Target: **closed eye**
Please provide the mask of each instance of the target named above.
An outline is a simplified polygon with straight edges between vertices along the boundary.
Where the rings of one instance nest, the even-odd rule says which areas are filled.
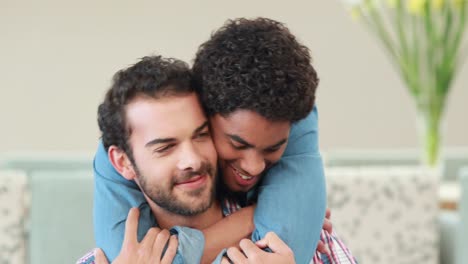
[[[231,143],[232,147],[237,150],[244,150],[249,148],[249,146],[243,145],[237,146]]]
[[[174,144],[170,144],[163,146],[154,150],[154,152],[159,153],[164,153],[168,151],[173,147],[176,145]]]
[[[264,152],[269,153],[273,153],[279,150],[280,148],[281,147],[277,147],[273,148],[265,149]]]
[[[196,135],[195,138],[205,138],[210,136],[210,132],[208,131],[204,132],[202,132]]]
[[[204,132],[202,133],[201,134],[200,132],[199,137],[205,137],[210,135],[210,133],[208,132]]]

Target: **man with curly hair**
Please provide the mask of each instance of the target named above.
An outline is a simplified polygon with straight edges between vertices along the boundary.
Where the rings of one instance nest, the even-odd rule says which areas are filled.
[[[326,259],[332,263],[353,263],[353,259],[345,247],[340,247],[337,254],[316,253],[315,249],[320,238],[330,244],[337,239],[322,231],[322,225],[325,214],[325,188],[322,161],[318,150],[317,129],[317,113],[314,107],[315,91],[318,84],[317,74],[310,63],[309,49],[300,44],[283,24],[269,19],[260,18],[251,20],[241,19],[229,21],[206,42],[200,46],[193,67],[194,85],[210,121],[214,144],[219,157],[220,186],[217,193],[229,197],[224,215],[228,215],[242,207],[240,211],[201,232],[193,229],[185,229],[187,236],[180,236],[175,263],[188,263],[209,262],[221,249],[237,244],[244,236],[251,236],[252,241],[258,241],[272,230],[293,250],[297,263],[307,263],[312,259],[317,263]],[[108,154],[101,143],[95,158],[95,234],[97,246],[103,248],[110,260],[117,256],[121,247],[125,228],[124,223],[130,207],[138,207],[141,213],[137,238],[141,239],[149,228],[157,223],[146,200],[134,182],[125,181],[109,162]],[[243,257],[233,247],[226,252],[229,257],[239,259]],[[172,148],[169,143],[165,147]],[[192,241],[198,242],[196,247]]]

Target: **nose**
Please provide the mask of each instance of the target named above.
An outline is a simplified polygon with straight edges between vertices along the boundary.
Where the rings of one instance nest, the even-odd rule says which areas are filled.
[[[188,143],[181,146],[181,149],[177,166],[179,170],[190,170],[197,171],[201,168],[201,164],[203,163],[202,159],[203,160],[201,155],[197,148],[192,143]]]
[[[254,150],[250,150],[245,152],[245,156],[241,159],[240,165],[241,169],[246,172],[250,175],[252,176],[256,176],[260,174],[264,171],[266,167],[266,163],[264,159],[263,155]]]

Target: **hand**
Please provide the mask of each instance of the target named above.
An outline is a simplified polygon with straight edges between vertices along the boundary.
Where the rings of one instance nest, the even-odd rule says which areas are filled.
[[[100,248],[98,248],[94,250],[94,254],[95,258],[94,263],[97,264],[108,264],[108,261],[104,253],[103,252]]]
[[[254,244],[251,240],[247,239],[241,240],[240,245],[242,252],[237,248],[232,247],[227,250],[227,254],[230,260],[234,263],[246,263],[250,264],[257,263],[280,264],[288,264],[295,263],[294,255],[291,249],[273,232],[268,232],[264,238],[258,241]],[[272,253],[266,252],[261,249],[268,247],[274,252]],[[225,257],[221,263],[229,263],[229,259],[228,261]]]
[[[330,221],[331,216],[331,212],[329,208],[327,208],[326,211],[326,215],[324,220],[323,229],[326,231],[331,234],[333,229],[331,219]]]
[[[327,209],[326,212],[325,220],[324,221],[323,226],[322,228],[330,234],[332,233],[332,222],[330,221],[331,213],[330,209]],[[319,240],[317,247],[317,251],[324,254],[330,254],[330,253],[327,246],[326,246],[322,240]]]
[[[176,236],[171,236],[168,230],[162,230],[158,228],[150,228],[141,242],[139,243],[137,238],[137,234],[139,211],[137,208],[132,208],[129,212],[126,222],[125,235],[121,251],[118,257],[114,260],[113,264],[126,264],[130,263],[135,264],[144,264],[148,263],[155,264],[170,264],[175,256],[178,244]],[[168,246],[162,258],[164,248],[167,242]],[[105,261],[103,264],[107,264]]]

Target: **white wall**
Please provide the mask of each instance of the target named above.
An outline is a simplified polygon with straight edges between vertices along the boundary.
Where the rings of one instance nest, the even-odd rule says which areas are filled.
[[[318,97],[321,131],[321,144],[323,150],[352,147],[371,148],[416,147],[417,143],[415,124],[415,112],[407,92],[376,41],[358,24],[349,17],[339,0],[270,1],[217,1],[213,0],[193,1],[94,1],[90,0],[74,1],[53,0],[31,1],[0,0],[0,152],[29,150],[66,151],[93,151],[99,135],[96,120],[96,109],[110,83],[111,77],[115,71],[135,62],[138,58],[153,52],[191,61],[198,45],[228,18],[265,16],[285,22],[290,28],[312,51],[315,64],[321,78]],[[468,146],[468,125],[466,101],[468,97],[468,67],[464,67],[456,81],[451,94],[447,111],[445,142],[451,146]]]

